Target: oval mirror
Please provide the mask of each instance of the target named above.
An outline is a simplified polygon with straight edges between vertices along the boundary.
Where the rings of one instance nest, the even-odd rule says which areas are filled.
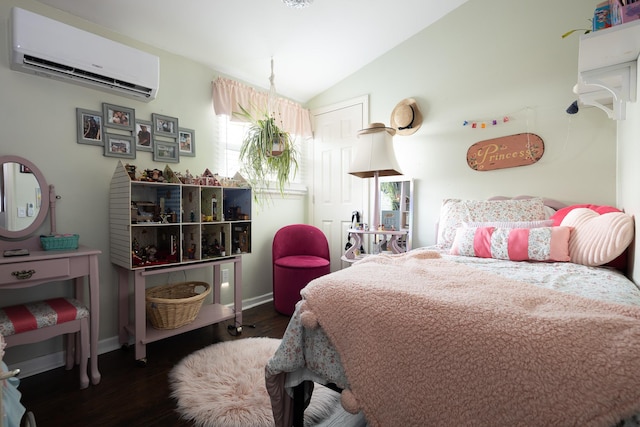
[[[0,177],[0,237],[15,239],[27,237],[36,231],[43,223],[48,212],[49,189],[44,177],[38,168],[28,160],[17,156],[0,156],[0,163],[2,167],[2,173]]]

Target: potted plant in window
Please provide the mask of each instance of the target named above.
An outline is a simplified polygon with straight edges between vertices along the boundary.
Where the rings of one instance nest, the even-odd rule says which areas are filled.
[[[250,123],[243,140],[240,151],[240,160],[243,165],[243,170],[247,179],[255,189],[268,188],[270,180],[275,180],[278,189],[283,195],[285,186],[295,175],[298,169],[297,154],[290,134],[277,126],[275,118],[267,113],[261,113],[258,117],[254,117],[245,107],[239,106],[241,111],[233,114]],[[254,196],[258,192],[254,191]]]

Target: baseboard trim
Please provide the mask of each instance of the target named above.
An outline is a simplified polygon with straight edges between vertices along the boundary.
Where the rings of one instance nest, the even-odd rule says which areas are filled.
[[[65,355],[63,351],[11,364],[11,369],[20,369],[20,378],[24,378],[42,373],[54,369],[56,369],[65,365]],[[98,346],[98,355],[121,349],[118,336],[114,336],[99,341]],[[269,293],[263,295],[243,300],[242,305],[243,311],[273,301],[273,294]],[[132,340],[129,344],[133,344]]]

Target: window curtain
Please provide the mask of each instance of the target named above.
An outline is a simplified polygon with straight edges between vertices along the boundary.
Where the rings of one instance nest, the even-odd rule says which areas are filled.
[[[269,92],[261,92],[251,87],[227,78],[219,77],[213,83],[213,107],[216,115],[227,115],[232,120],[240,120],[232,113],[240,111],[237,105],[241,105],[254,116],[262,114],[267,110]],[[312,138],[312,133],[310,112],[299,104],[281,97],[275,98],[276,120],[285,131],[303,138]]]

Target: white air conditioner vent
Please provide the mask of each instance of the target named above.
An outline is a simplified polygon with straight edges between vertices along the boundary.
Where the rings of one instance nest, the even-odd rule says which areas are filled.
[[[12,49],[11,68],[15,70],[65,81],[93,88],[117,93],[121,95],[144,101],[155,99],[157,93],[159,80],[159,57],[147,53],[25,10],[13,7],[12,12]]]

